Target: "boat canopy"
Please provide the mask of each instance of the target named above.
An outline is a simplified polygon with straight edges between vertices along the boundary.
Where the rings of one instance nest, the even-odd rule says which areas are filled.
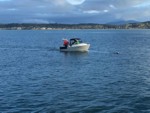
[[[79,38],[71,38],[70,41],[73,40],[82,40]]]
[[[82,43],[82,40],[79,38],[74,38],[70,39],[70,45],[72,45],[76,43],[78,41],[80,43]]]

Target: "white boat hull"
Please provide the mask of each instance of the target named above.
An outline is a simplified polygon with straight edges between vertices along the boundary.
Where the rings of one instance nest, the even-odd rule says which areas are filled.
[[[68,52],[66,51],[70,52],[72,51],[73,52],[84,52],[88,51],[88,50],[90,46],[90,44],[82,43],[81,44],[77,44],[70,46],[69,46],[66,48],[60,48],[60,51],[65,51]]]

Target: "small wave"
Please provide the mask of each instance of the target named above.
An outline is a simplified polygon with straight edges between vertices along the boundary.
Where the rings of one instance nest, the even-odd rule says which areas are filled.
[[[48,50],[51,51],[59,51],[59,48],[53,47],[49,47]]]
[[[90,50],[91,53],[95,53],[104,54],[116,54],[116,55],[121,53],[118,51],[111,51],[113,52],[109,51],[100,51]]]
[[[106,54],[107,52],[107,54],[111,52],[105,51],[101,51],[91,50],[88,52],[95,53],[101,53]]]
[[[15,46],[9,46],[5,47],[0,47],[0,50],[10,50],[23,51],[59,51],[59,49],[55,47],[29,47]]]

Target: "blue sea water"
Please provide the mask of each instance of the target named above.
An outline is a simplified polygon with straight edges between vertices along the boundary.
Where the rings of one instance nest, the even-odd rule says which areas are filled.
[[[150,30],[65,30],[35,31],[29,30],[24,31],[2,30],[0,32],[0,112],[5,113],[57,113],[150,113]],[[82,40],[91,44],[89,52],[85,53],[64,53],[59,51],[59,47],[62,43],[62,38],[71,38],[73,37],[80,37]]]

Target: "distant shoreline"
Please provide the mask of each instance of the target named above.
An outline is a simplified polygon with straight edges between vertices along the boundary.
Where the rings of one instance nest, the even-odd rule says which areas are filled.
[[[40,24],[21,23],[23,24],[18,23],[2,24],[0,24],[0,30],[65,30],[80,29],[150,29],[150,21],[145,21],[147,22],[135,23],[131,23],[120,25],[103,24],[59,24],[55,23],[51,24]]]

